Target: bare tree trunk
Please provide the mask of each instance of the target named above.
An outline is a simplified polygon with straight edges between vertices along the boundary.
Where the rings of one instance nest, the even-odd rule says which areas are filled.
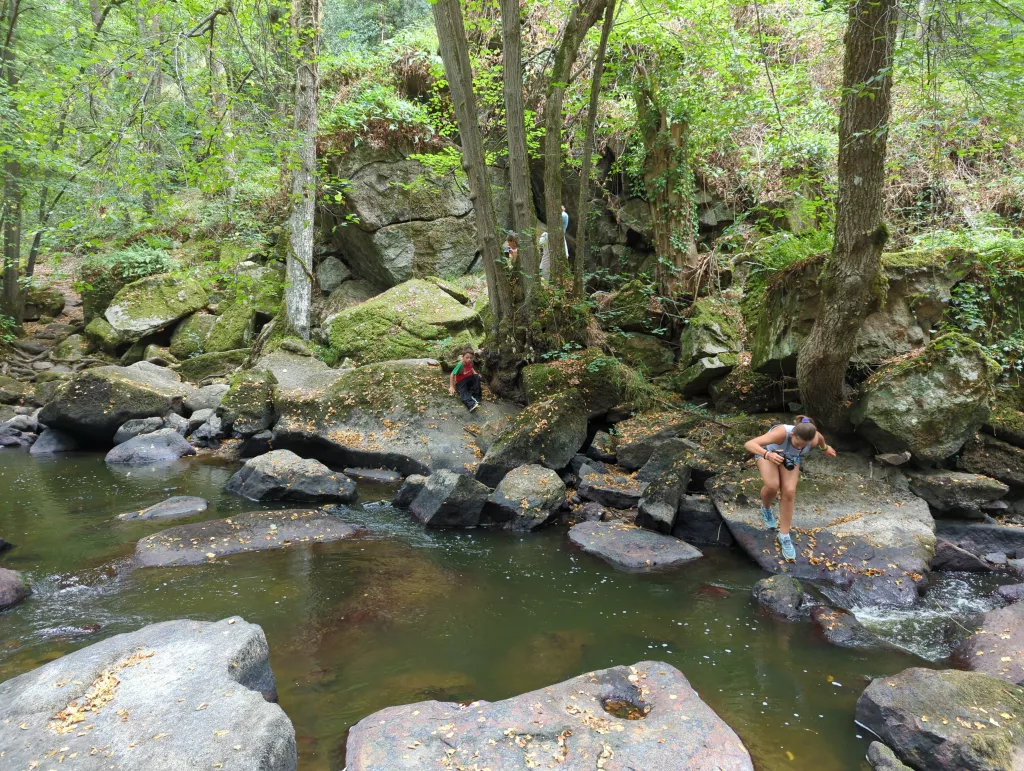
[[[843,85],[839,132],[838,188],[834,248],[822,271],[820,311],[801,350],[797,368],[801,397],[807,412],[831,430],[844,429],[848,424],[844,387],[846,368],[855,348],[855,338],[869,309],[871,289],[879,270],[882,250],[888,235],[883,219],[883,190],[892,79],[891,69],[897,22],[897,0],[851,0],[845,42]]]
[[[519,243],[520,266],[524,279],[524,295],[529,299],[538,268],[537,223],[529,177],[523,97],[523,81],[520,4],[519,0],[501,0],[503,52],[503,78],[509,158],[509,175],[512,205],[513,224]]]
[[[636,89],[636,100],[641,133],[645,148],[644,180],[653,223],[655,252],[658,258],[657,275],[661,293],[667,297],[675,297],[682,288],[696,294],[696,264],[698,259],[694,235],[694,183],[688,148],[689,124],[683,120],[670,120],[654,85],[642,75]]]
[[[558,284],[567,273],[568,265],[565,249],[560,243],[566,237],[561,225],[562,187],[562,136],[564,96],[572,70],[587,32],[597,21],[605,5],[606,0],[578,0],[573,8],[556,52],[547,88],[544,112],[545,138],[544,142],[545,152],[544,177],[545,210],[551,266],[551,281]]]
[[[19,280],[20,276],[22,211],[21,164],[12,151],[8,151],[4,164],[3,209],[3,291],[0,301],[4,313],[20,323],[23,309]],[[9,94],[17,87],[18,79],[15,67],[15,32],[20,11],[20,0],[8,0],[5,36],[0,47],[0,74]]]
[[[591,85],[582,161],[579,202],[577,209],[577,218],[576,255],[573,287],[576,298],[582,298],[584,291],[584,273],[586,257],[586,238],[587,214],[590,197],[590,176],[595,143],[596,120],[607,42],[614,22],[615,0],[607,0],[600,41],[595,60]]]
[[[473,204],[477,233],[487,280],[489,300],[496,326],[510,317],[512,306],[509,281],[499,263],[500,246],[489,180],[487,176],[475,94],[473,90],[472,73],[468,52],[468,44],[459,0],[436,0],[432,6],[442,59],[449,84],[459,129],[462,152],[462,163],[469,181],[470,197]]]
[[[284,302],[288,329],[305,340],[309,340],[312,297],[312,280],[316,175],[316,145],[319,80],[318,63],[320,39],[320,0],[298,0],[297,33],[299,37],[299,56],[296,64],[295,127],[299,140],[298,156],[292,184],[292,208],[289,221],[290,239],[286,270],[287,274]]]

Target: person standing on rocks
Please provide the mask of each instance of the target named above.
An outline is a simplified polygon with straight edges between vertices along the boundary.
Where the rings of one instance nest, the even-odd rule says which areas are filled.
[[[835,449],[829,446],[810,418],[799,414],[794,425],[776,425],[767,433],[745,443],[745,449],[754,455],[764,484],[761,491],[760,511],[765,528],[778,529],[777,539],[784,558],[788,561],[794,561],[796,556],[790,533],[795,504],[796,490],[800,472],[801,459],[819,446],[829,458],[837,457]],[[780,521],[777,523],[773,507],[776,497],[780,497]]]
[[[473,365],[473,353],[470,349],[462,353],[460,362],[453,369],[450,376],[449,393],[453,395],[458,391],[460,397],[467,409],[472,413],[477,409],[482,398],[481,383],[481,378],[475,371]]]

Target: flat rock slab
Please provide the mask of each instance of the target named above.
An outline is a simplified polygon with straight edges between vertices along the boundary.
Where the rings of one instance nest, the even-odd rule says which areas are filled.
[[[814,473],[803,473],[798,486],[792,536],[797,554],[795,563],[786,562],[779,551],[775,531],[763,528],[758,504],[762,480],[754,468],[726,472],[709,482],[711,498],[738,543],[761,568],[773,573],[787,573],[795,578],[831,585],[840,591],[832,593],[844,606],[867,605],[912,606],[918,599],[918,584],[922,582],[935,546],[934,522],[926,502],[911,493],[900,476],[891,482],[859,473],[851,458],[846,467],[839,461],[813,463]]]
[[[960,644],[953,654],[952,659],[958,666],[1018,684],[1024,683],[1024,603],[1017,602],[1006,607],[986,612],[980,617],[976,632]]]
[[[620,570],[639,572],[670,569],[704,556],[698,549],[676,538],[647,530],[622,522],[591,522],[580,522],[569,530],[569,541],[587,553],[599,557]]]
[[[139,567],[193,565],[211,561],[231,554],[285,548],[295,544],[336,541],[356,537],[363,534],[363,528],[345,523],[337,517],[320,510],[286,510],[250,513],[229,518],[179,526],[158,532],[138,542],[135,553],[136,563]]]
[[[125,769],[173,771],[218,768],[228,771],[292,771],[297,768],[295,733],[290,720],[276,703],[276,681],[269,665],[267,641],[260,627],[235,618],[213,623],[185,620],[163,622],[86,647],[0,685],[0,747],[4,748],[3,769],[73,768],[82,771]]]
[[[208,508],[208,502],[203,498],[192,496],[174,496],[161,502],[137,511],[127,512],[118,515],[118,520],[165,520],[180,519],[205,512]]]
[[[642,662],[630,667],[621,666],[589,673],[549,687],[495,703],[475,702],[469,706],[431,701],[389,708],[368,716],[349,731],[346,759],[348,771],[391,771],[438,768],[490,769],[494,771],[520,771],[525,768],[555,768],[571,771],[615,770],[670,771],[697,770],[745,771],[754,769],[749,756],[736,734],[699,697],[679,670],[661,662]],[[641,719],[623,719],[627,709]]]

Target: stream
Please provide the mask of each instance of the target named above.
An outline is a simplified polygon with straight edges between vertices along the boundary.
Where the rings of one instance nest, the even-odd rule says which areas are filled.
[[[750,598],[750,588],[765,575],[738,550],[705,548],[705,558],[668,575],[629,575],[567,547],[564,526],[525,536],[486,531],[428,532],[387,503],[394,490],[360,483],[360,503],[338,513],[371,529],[370,538],[241,555],[203,566],[132,570],[133,544],[140,538],[181,522],[120,522],[114,517],[175,495],[199,495],[211,501],[206,520],[264,507],[221,492],[236,467],[198,458],[157,469],[110,469],[99,454],[74,454],[43,459],[6,449],[0,455],[0,534],[17,547],[0,557],[0,566],[27,572],[35,594],[20,606],[0,614],[0,682],[111,635],[175,617],[214,620],[237,614],[264,627],[283,707],[295,725],[302,771],[341,771],[346,731],[356,721],[385,706],[424,700],[497,700],[549,685],[590,670],[655,658],[681,669],[706,702],[739,733],[759,770],[863,771],[869,736],[853,723],[854,703],[869,680],[913,666],[937,666],[952,646],[946,619],[989,609],[984,596],[997,579],[951,574],[937,581],[920,607],[911,611],[857,611],[864,624],[906,650],[851,651],[825,644],[807,623],[787,624],[763,616]]]

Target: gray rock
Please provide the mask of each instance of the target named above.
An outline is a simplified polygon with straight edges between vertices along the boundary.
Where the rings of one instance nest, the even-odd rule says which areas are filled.
[[[914,771],[909,767],[902,763],[891,749],[880,742],[874,741],[869,746],[866,758],[874,771]]]
[[[481,521],[502,523],[506,529],[517,531],[530,531],[549,523],[565,501],[566,487],[556,472],[539,465],[526,465],[509,472],[490,496]]]
[[[419,521],[428,527],[473,527],[479,524],[482,510],[491,491],[484,485],[472,478],[446,469],[441,469],[430,475],[409,507],[410,513]]]
[[[120,634],[68,655],[0,685],[0,744],[5,750],[4,763],[11,768],[30,768],[48,755],[64,757],[67,764],[83,771],[105,771],[110,768],[179,771],[218,767],[267,771],[293,771],[298,767],[294,728],[282,709],[276,703],[276,682],[269,664],[267,643],[261,628],[236,617],[218,622],[179,620],[154,624],[128,634]]]
[[[676,538],[647,530],[622,522],[583,522],[572,527],[569,532],[569,541],[587,553],[599,557],[618,569],[633,572],[642,572],[671,569],[703,556],[701,552],[692,546]]]
[[[77,451],[82,449],[82,444],[77,437],[58,429],[47,428],[43,431],[32,445],[30,451],[31,455],[45,455]]]
[[[356,485],[343,473],[333,471],[319,461],[302,458],[289,450],[275,450],[249,460],[228,482],[225,491],[256,501],[284,501],[333,502],[346,503],[356,500]]]
[[[147,418],[133,419],[128,421],[117,429],[112,442],[116,445],[121,444],[137,436],[154,432],[166,427],[163,417],[149,417]]]
[[[206,512],[208,508],[208,502],[203,498],[191,496],[174,496],[161,502],[137,511],[128,512],[118,515],[118,520],[169,520],[183,518]]]
[[[31,588],[21,573],[0,567],[0,612],[18,604],[31,595]],[[3,706],[0,702],[0,720],[2,720]],[[4,692],[1,684],[0,684],[0,693]],[[2,735],[2,727],[0,727],[0,735]]]
[[[217,383],[202,387],[196,390],[185,399],[184,404],[186,410],[193,412],[205,409],[216,409],[229,389],[227,384]]]
[[[317,283],[322,293],[326,295],[330,293],[345,281],[352,277],[351,271],[346,264],[334,256],[326,256],[317,266],[315,272]]]
[[[193,432],[209,420],[209,418],[215,415],[215,408],[204,408],[193,411],[188,420],[189,433]]]
[[[681,672],[662,662],[641,662],[629,667],[622,666],[593,672],[497,703],[475,702],[467,706],[433,701],[388,708],[364,718],[350,730],[345,761],[349,771],[394,771],[430,767],[441,757],[454,768],[488,768],[492,771],[520,771],[529,757],[538,767],[632,769],[639,771],[677,771],[681,769],[752,771],[753,765],[738,737],[698,696]],[[549,761],[554,755],[560,764]]]
[[[183,457],[196,454],[195,448],[175,430],[165,428],[154,432],[137,436],[115,447],[106,454],[105,461],[108,465],[141,465],[158,462],[167,462],[177,460]]]
[[[810,605],[808,599],[800,582],[790,576],[777,575],[759,580],[752,589],[752,596],[757,603],[766,609],[773,615],[789,621],[793,621],[807,616],[810,611]]]
[[[911,491],[925,499],[936,511],[978,516],[981,505],[1002,497],[1010,490],[1008,486],[987,476],[962,472],[939,470],[937,471],[913,471],[907,473]]]
[[[223,428],[223,423],[221,418],[217,414],[212,414],[207,419],[200,427],[193,431],[190,437],[195,446],[207,448],[212,447],[217,447],[221,439],[225,437],[226,433]]]
[[[936,544],[934,555],[928,564],[931,570],[973,572],[990,572],[992,567],[976,555],[945,540],[939,540]]]
[[[427,477],[419,474],[413,474],[406,477],[393,500],[393,506],[401,508],[405,508],[409,507],[420,492],[426,483]]]
[[[735,544],[735,540],[714,504],[708,497],[701,495],[683,495],[680,500],[673,529],[671,534],[689,543],[700,545],[710,545],[731,546]]]
[[[1019,716],[1024,689],[980,673],[912,668],[897,674],[874,679],[856,702],[855,719],[882,740],[905,763],[918,770],[988,771],[1017,768],[1023,747],[1024,723]]]
[[[626,509],[637,506],[647,485],[639,482],[634,477],[611,469],[602,473],[588,464],[580,469],[578,492],[582,498],[613,508]]]
[[[173,566],[201,564],[234,554],[292,547],[298,545],[334,541],[358,537],[366,531],[360,527],[344,523],[340,518],[320,510],[277,510],[243,514],[229,518],[176,526],[156,533],[138,542],[135,551],[135,563],[141,567]]]
[[[269,430],[263,430],[244,439],[239,449],[239,457],[243,459],[252,458],[270,452],[273,448],[272,438],[274,434]],[[212,419],[216,419],[219,426],[219,419],[212,415]]]
[[[960,667],[1006,680],[1019,685],[1024,683],[1024,603],[1016,603],[984,613],[975,622],[976,632],[961,643],[953,653],[952,661]]]

